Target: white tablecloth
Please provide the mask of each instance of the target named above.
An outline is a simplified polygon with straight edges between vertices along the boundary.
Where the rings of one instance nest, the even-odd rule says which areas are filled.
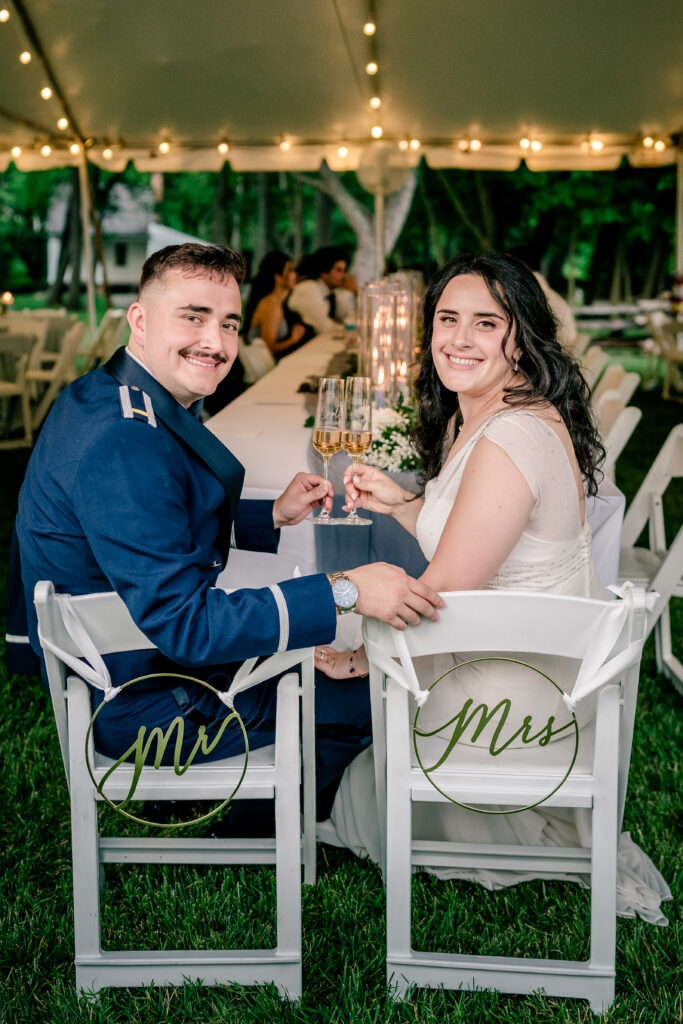
[[[245,498],[275,498],[299,470],[322,472],[322,461],[311,447],[311,429],[303,426],[310,412],[310,395],[297,393],[298,386],[308,378],[324,375],[331,359],[344,351],[344,340],[322,334],[279,362],[276,367],[206,423],[245,466]],[[278,555],[232,551],[228,569],[221,576],[219,585],[255,587],[290,578],[296,566],[304,574],[317,572],[314,532],[318,528],[305,521],[300,526],[283,529]],[[598,575],[605,586],[617,581],[620,542],[625,503],[624,496],[612,481],[604,478],[598,496],[587,500],[586,513],[593,533],[593,555]],[[360,528],[338,526],[329,530],[359,533]],[[343,453],[335,457],[336,462],[348,457]],[[381,527],[376,523],[369,529],[374,531]]]

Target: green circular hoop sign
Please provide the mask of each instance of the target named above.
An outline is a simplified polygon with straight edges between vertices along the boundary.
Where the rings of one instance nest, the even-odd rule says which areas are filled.
[[[228,806],[241,786],[247,769],[249,752],[247,733],[241,717],[235,709],[231,709],[223,724],[224,729],[232,720],[239,725],[244,741],[244,762],[240,776],[234,789],[222,802],[208,812],[188,821],[172,823],[153,822],[128,812],[125,807],[134,797],[139,775],[145,764],[146,755],[155,733],[162,733],[161,727],[153,727],[141,763],[136,759],[134,765],[134,775],[131,788],[125,799],[117,804],[107,796],[103,788],[107,780],[121,764],[131,765],[128,755],[141,743],[146,727],[142,726],[138,734],[138,740],[109,769],[98,784],[89,755],[90,740],[95,721],[107,702],[103,700],[90,720],[85,739],[85,756],[87,769],[92,782],[102,799],[117,813],[134,822],[153,827],[171,830],[208,821]],[[220,692],[205,681],[182,674],[164,672],[140,676],[121,685],[117,689],[122,690],[146,680],[157,678],[178,679],[195,683],[211,691],[220,702]],[[172,766],[177,776],[183,775],[190,767],[198,745],[203,745],[206,734],[205,727],[200,724],[197,744],[183,767],[179,762],[179,745],[177,741],[174,762]],[[184,730],[184,718],[180,713],[167,729],[165,736],[157,737],[157,754],[154,767],[159,768],[171,732],[179,720]]]
[[[574,747],[570,763],[561,780],[544,796],[530,804],[505,810],[489,810],[473,806],[457,800],[447,794],[434,780],[431,776],[433,769],[425,768],[418,747],[418,736],[427,736],[443,730],[444,725],[428,733],[420,732],[418,725],[421,708],[418,708],[413,725],[413,746],[418,763],[423,773],[431,785],[448,801],[466,809],[484,814],[495,815],[499,814],[504,815],[517,813],[534,808],[543,803],[559,790],[569,776],[578,756],[579,732],[575,715],[572,713],[570,722],[561,728],[573,727],[574,737]],[[457,664],[437,678],[428,689],[430,693],[444,678],[467,666],[484,662],[499,662],[523,666],[544,679],[561,695],[565,692],[548,676],[535,667],[516,659],[497,657],[484,657],[471,660]],[[446,756],[459,740],[455,739],[450,746]],[[480,704],[475,711],[481,706],[488,710],[486,705]],[[493,712],[500,707],[500,700]],[[525,723],[530,720],[530,716],[526,716]]]

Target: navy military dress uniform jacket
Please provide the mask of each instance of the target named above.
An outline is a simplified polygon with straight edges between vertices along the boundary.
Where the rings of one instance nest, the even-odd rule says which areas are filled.
[[[285,649],[330,642],[335,635],[336,613],[328,579],[321,574],[286,581],[270,587],[224,592],[215,585],[227,557],[229,544],[253,550],[276,551],[278,539],[272,522],[272,501],[239,501],[244,468],[192,413],[184,408],[135,360],[120,348],[107,365],[74,381],[57,399],[32,454],[20,496],[17,525],[31,646],[40,652],[32,596],[37,580],[53,580],[57,591],[82,594],[114,589],[123,598],[135,622],[158,648],[165,662],[193,669],[224,664]],[[110,658],[113,683],[118,684],[160,667],[155,651]]]

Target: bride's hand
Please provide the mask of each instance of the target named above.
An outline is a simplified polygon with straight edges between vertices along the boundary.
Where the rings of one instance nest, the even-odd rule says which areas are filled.
[[[391,515],[398,507],[404,507],[406,500],[413,496],[378,468],[361,463],[347,467],[344,476],[344,483],[346,488],[345,509],[360,508]]]
[[[369,671],[369,665],[363,645],[355,651],[349,651],[341,652],[330,646],[315,647],[315,667],[334,680],[366,676]]]

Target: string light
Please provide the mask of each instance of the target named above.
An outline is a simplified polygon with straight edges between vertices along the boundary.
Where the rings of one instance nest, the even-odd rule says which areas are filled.
[[[4,23],[8,21],[10,17],[10,12],[6,8],[0,9],[0,23]]]
[[[590,141],[590,148],[595,152],[600,152],[604,147],[604,143],[599,139],[595,138]]]
[[[478,139],[471,139],[469,145],[469,149],[472,151],[479,151],[482,147],[482,142]]]
[[[382,105],[382,99],[378,96],[374,96],[370,99],[369,104],[372,109],[379,109]]]
[[[467,140],[463,139],[458,142],[458,149],[463,152],[466,152],[469,148],[469,144]]]
[[[664,140],[659,139],[654,142],[654,149],[658,152],[663,152],[667,148]]]
[[[113,150],[109,147],[107,147],[102,150],[102,155],[105,160],[111,160],[113,156]]]
[[[19,56],[20,62],[25,65],[31,62],[32,56],[29,51],[23,51]]]
[[[379,139],[383,136],[383,131],[382,126],[376,125],[371,128],[371,134],[374,139]]]
[[[398,144],[399,149],[403,151],[407,150],[409,145],[408,140],[406,139],[401,139]]]
[[[68,127],[69,123],[67,117],[60,117],[57,122],[57,129],[64,131]]]
[[[337,153],[340,158],[345,158],[348,154],[348,148],[344,145],[340,145],[338,148]]]
[[[654,145],[654,140],[651,136],[647,136],[642,140],[642,144],[644,148],[652,148]]]
[[[161,154],[167,154],[170,150],[170,143],[167,141],[163,141],[159,144],[158,149]]]
[[[367,21],[363,27],[363,31],[366,36],[371,36],[375,34],[376,30],[376,24],[371,21]]]
[[[531,144],[530,140],[525,137],[520,140],[519,145],[522,150],[527,150],[530,148]]]
[[[69,149],[71,154],[75,156],[81,152],[81,146],[75,142],[70,145]]]
[[[540,152],[543,145],[541,141],[533,139],[535,140],[531,140],[530,147],[533,152]]]
[[[14,301],[14,297],[12,291],[4,291],[0,297],[0,301],[4,305],[11,305]]]
[[[371,61],[366,64],[365,69],[366,73],[371,76],[377,74],[378,70],[378,65],[375,61]]]
[[[44,86],[41,90],[40,94],[42,99],[47,100],[51,99],[53,94],[52,89],[48,86]]]
[[[229,144],[223,140],[218,146],[218,152],[223,155],[227,154],[229,151]]]
[[[281,141],[280,146],[281,150],[286,152],[291,149],[291,141],[286,139]]]
[[[22,149],[18,146],[14,146],[13,148],[12,146],[11,153],[12,157],[16,159],[16,158],[20,157],[22,153]]]
[[[42,156],[46,158],[50,156],[52,152],[52,146],[46,144],[41,147],[40,152]]]
[[[421,142],[417,139],[414,138],[410,140],[410,147],[412,150],[416,150],[420,148]]]

